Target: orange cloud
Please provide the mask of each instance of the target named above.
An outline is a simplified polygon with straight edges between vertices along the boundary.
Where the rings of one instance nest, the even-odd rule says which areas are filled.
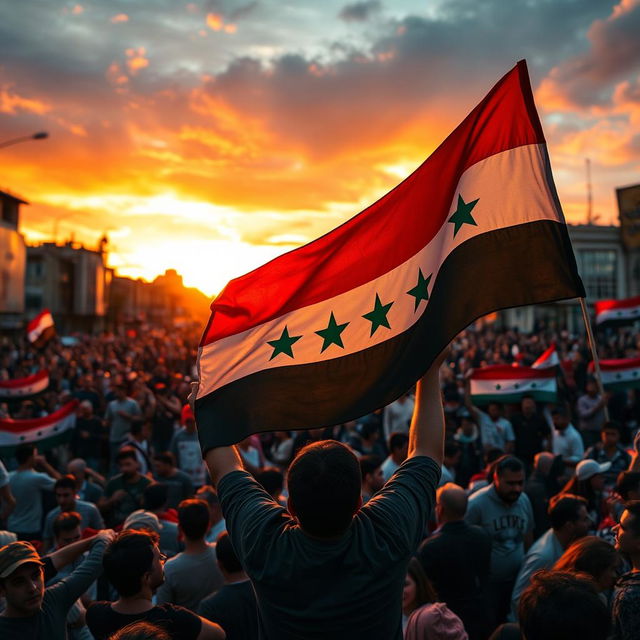
[[[220,31],[223,27],[223,20],[221,15],[213,13],[208,13],[206,17],[206,23],[209,28],[215,31]]]
[[[131,74],[134,75],[141,69],[146,68],[149,64],[149,60],[145,57],[146,51],[144,47],[140,47],[136,48],[130,48],[125,51],[127,57],[126,64]]]
[[[128,22],[130,17],[126,14],[122,13],[119,14],[115,15],[110,19],[110,22],[115,24],[120,23]]]
[[[124,85],[128,83],[129,79],[127,75],[123,72],[119,64],[114,61],[108,68],[106,72],[106,76],[109,81],[110,82],[115,85]]]
[[[71,13],[74,15],[79,15],[83,13],[84,12],[84,8],[81,4],[77,4],[72,8]]]
[[[23,97],[11,91],[10,85],[0,85],[0,113],[11,114],[15,114],[21,111],[39,114],[43,114],[51,110],[50,105],[43,101],[36,99]]]

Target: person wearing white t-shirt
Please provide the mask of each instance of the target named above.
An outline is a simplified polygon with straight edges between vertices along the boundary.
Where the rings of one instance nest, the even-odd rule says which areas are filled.
[[[554,428],[552,434],[552,450],[554,455],[560,455],[567,466],[575,467],[584,455],[584,445],[582,437],[578,431],[570,422],[570,418],[568,412],[563,408],[554,408],[551,413]]]
[[[511,422],[502,416],[502,404],[495,402],[489,402],[486,413],[477,407],[470,403],[470,395],[466,395],[466,406],[475,418],[479,426],[482,444],[485,452],[495,448],[500,449],[506,453],[512,453],[515,445],[515,436]]]
[[[383,414],[383,426],[384,436],[387,442],[393,432],[408,433],[410,422],[412,418],[415,404],[415,400],[411,394],[407,393],[392,403],[385,407]]]
[[[390,454],[385,460],[381,467],[384,481],[386,482],[407,458],[409,439],[408,434],[395,432],[391,434],[388,443]]]

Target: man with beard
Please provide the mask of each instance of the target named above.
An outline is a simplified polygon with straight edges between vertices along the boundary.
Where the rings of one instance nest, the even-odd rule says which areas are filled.
[[[525,478],[524,465],[517,457],[506,455],[498,459],[494,466],[491,484],[471,496],[465,519],[467,523],[480,526],[488,532],[492,540],[491,569],[487,594],[491,612],[495,615],[494,626],[503,622],[509,609],[510,599],[516,577],[524,559],[525,552],[532,543],[532,532],[534,523],[532,506],[528,497],[523,491]]]
[[[157,544],[157,536],[149,532],[140,530],[125,530],[120,533],[106,549],[103,561],[105,575],[120,597],[114,602],[103,601],[92,604],[87,611],[87,624],[96,640],[105,640],[118,630],[137,621],[145,621],[160,626],[173,640],[221,640],[226,637],[220,626],[204,619],[187,609],[167,603],[155,606],[152,600],[154,592],[164,581],[163,565],[166,557],[161,554]]]

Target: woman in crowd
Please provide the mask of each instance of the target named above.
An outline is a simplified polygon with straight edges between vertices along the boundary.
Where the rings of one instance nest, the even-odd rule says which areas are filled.
[[[594,460],[583,460],[576,465],[574,476],[567,483],[560,493],[577,495],[583,497],[587,502],[587,508],[592,521],[592,532],[597,531],[601,522],[606,514],[606,508],[604,492],[604,488],[605,478],[604,473],[611,467],[609,462],[599,464]]]

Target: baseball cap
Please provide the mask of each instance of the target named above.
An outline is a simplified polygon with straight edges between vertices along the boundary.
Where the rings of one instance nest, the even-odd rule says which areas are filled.
[[[130,514],[126,519],[123,525],[123,529],[131,529],[135,530],[146,529],[160,535],[161,529],[159,519],[154,513],[141,509],[139,509]]]
[[[34,563],[40,566],[45,566],[37,552],[31,543],[22,541],[16,541],[4,546],[0,550],[0,578],[5,578],[12,574],[21,564]]]
[[[590,460],[582,460],[577,464],[575,473],[578,480],[586,480],[597,474],[603,473],[609,470],[611,466],[611,462],[607,462],[600,464],[594,460],[588,459]]]

